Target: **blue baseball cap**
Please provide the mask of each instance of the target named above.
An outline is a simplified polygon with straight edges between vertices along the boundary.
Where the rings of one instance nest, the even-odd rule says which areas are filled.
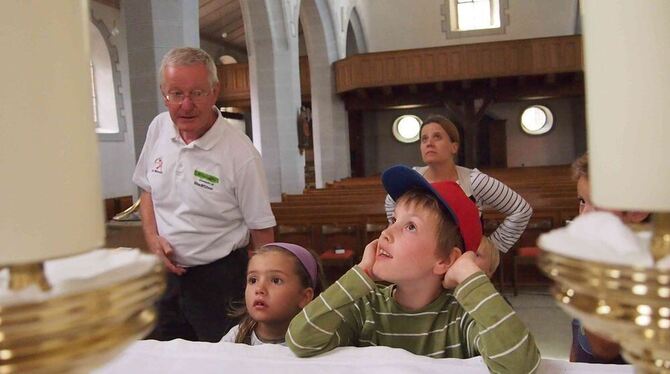
[[[466,251],[477,251],[483,234],[479,211],[474,202],[467,197],[459,185],[452,181],[446,181],[431,183],[416,171],[404,165],[395,165],[384,171],[382,175],[382,182],[385,189],[394,201],[411,189],[420,189],[434,196],[437,200],[442,210],[448,214],[456,224],[463,238]]]

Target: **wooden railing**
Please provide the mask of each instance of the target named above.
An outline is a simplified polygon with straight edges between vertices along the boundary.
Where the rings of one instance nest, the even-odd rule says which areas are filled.
[[[547,74],[582,71],[582,55],[581,36],[577,35],[473,44],[408,50],[361,54],[335,62],[336,88],[338,94],[362,88],[477,79]]]
[[[362,88],[390,86],[516,76],[551,74],[582,71],[582,55],[581,36],[554,37],[495,42],[362,54],[335,62],[336,87],[338,94]],[[223,104],[248,106],[250,98],[249,66],[247,62],[218,66],[218,74],[223,86],[218,100]],[[299,59],[301,92],[303,100],[309,101],[311,95],[309,65],[307,56],[303,56]]]

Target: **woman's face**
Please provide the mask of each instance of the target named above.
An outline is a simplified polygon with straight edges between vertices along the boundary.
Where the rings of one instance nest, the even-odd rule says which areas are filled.
[[[421,132],[421,145],[420,145],[422,160],[427,164],[453,161],[458,151],[458,143],[452,141],[447,133],[439,123],[428,123],[422,127]]]

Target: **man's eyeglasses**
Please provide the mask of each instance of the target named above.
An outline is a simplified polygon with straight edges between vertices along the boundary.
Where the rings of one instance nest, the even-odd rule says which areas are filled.
[[[212,90],[205,91],[201,90],[195,90],[186,95],[184,92],[179,91],[169,92],[165,95],[166,100],[171,103],[176,104],[180,104],[184,101],[186,97],[189,97],[191,101],[195,104],[200,104],[205,102],[207,97],[211,94]]]

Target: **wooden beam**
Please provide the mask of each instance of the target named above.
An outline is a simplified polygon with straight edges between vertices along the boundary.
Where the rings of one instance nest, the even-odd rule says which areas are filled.
[[[485,97],[483,100],[482,104],[474,116],[474,122],[479,123],[485,114],[487,109],[493,101],[494,100],[490,97]]]
[[[384,95],[385,96],[390,96],[394,93],[393,92],[392,86],[385,86],[383,87],[382,88],[382,92]]]
[[[546,75],[544,80],[546,84],[552,85],[556,83],[556,74],[552,73]]]
[[[355,91],[357,96],[361,99],[368,99],[369,96],[366,90],[364,89],[358,89]]]
[[[475,103],[473,98],[464,99],[463,110],[463,120],[461,123],[463,127],[464,135],[464,139],[461,140],[461,146],[465,146],[465,166],[472,168],[477,167],[478,163],[478,146],[477,142],[478,138],[478,123],[475,112]]]
[[[539,83],[533,84],[528,84],[522,87],[516,86],[516,82],[506,85],[499,81],[498,87],[494,89],[486,85],[474,85],[468,92],[457,87],[440,92],[431,89],[433,85],[428,86],[415,94],[411,94],[406,90],[393,89],[393,95],[385,96],[379,90],[377,95],[373,95],[371,90],[367,98],[363,98],[354,92],[341,95],[345,103],[347,110],[380,110],[397,108],[418,107],[448,107],[446,102],[460,111],[458,103],[465,97],[489,99],[493,102],[506,102],[568,97],[575,97],[584,96],[584,83],[579,81],[570,81],[560,82],[552,86]]]
[[[526,83],[526,76],[518,76],[516,80],[517,82],[517,86],[521,87],[525,85]]]
[[[462,123],[464,123],[466,119],[466,115],[464,111],[465,110],[460,109],[459,105],[455,104],[457,103],[451,99],[448,99],[444,101],[444,106],[456,117],[456,121]]]

